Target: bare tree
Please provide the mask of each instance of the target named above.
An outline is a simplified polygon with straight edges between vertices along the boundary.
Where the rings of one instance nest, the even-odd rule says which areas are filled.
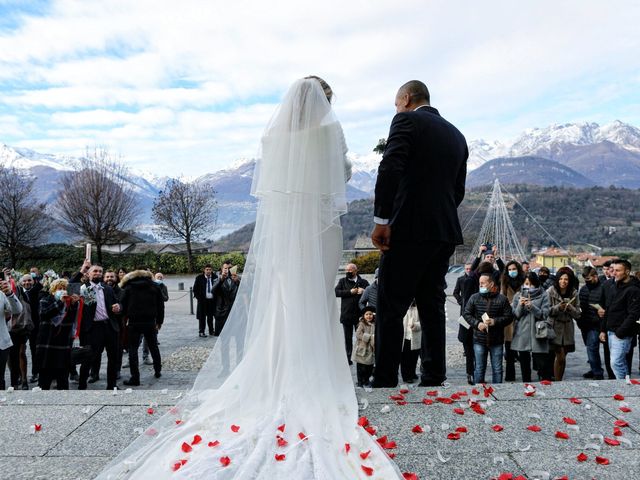
[[[74,171],[64,174],[61,179],[61,188],[57,203],[58,212],[63,222],[63,226],[69,231],[81,235],[96,245],[98,262],[102,262],[102,247],[108,242],[119,241],[123,236],[125,231],[131,228],[139,215],[136,196],[132,184],[128,181],[129,174],[128,170],[121,160],[112,156],[106,148],[95,148],[80,159]]]
[[[188,257],[189,271],[194,272],[194,265],[192,249],[192,241],[212,233],[215,229],[217,218],[217,203],[215,199],[215,193],[207,184],[194,182],[186,182],[180,179],[169,179],[166,183],[163,191],[159,192],[152,209],[152,216],[156,224],[156,232],[161,238],[183,240],[186,244]]]
[[[35,179],[28,176],[14,168],[6,168],[0,165],[0,247],[8,253],[12,266],[16,266],[16,261],[21,250],[33,246],[46,237],[51,225],[50,217],[45,213],[45,203],[38,204],[35,198],[34,189]]]

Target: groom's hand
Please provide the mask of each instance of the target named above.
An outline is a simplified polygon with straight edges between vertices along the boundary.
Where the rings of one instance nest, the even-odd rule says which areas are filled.
[[[391,231],[390,225],[386,225],[376,224],[372,233],[371,238],[374,246],[382,252],[388,251],[390,247],[390,243]]]

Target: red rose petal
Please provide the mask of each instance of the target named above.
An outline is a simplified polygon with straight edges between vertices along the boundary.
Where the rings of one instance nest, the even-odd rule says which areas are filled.
[[[240,427],[236,425],[233,425],[229,428],[231,428],[232,432],[237,433],[240,429]]]
[[[385,435],[375,440],[381,445],[384,444],[388,442],[388,437]]]
[[[415,425],[412,429],[412,432],[415,433],[422,433],[424,432],[423,428],[419,425]]]
[[[623,434],[622,430],[618,427],[614,427],[613,431],[613,435],[616,436],[623,436]]]
[[[543,380],[539,382],[542,386],[543,385],[547,386],[552,385],[552,382],[548,380]]]
[[[191,445],[196,445],[202,442],[202,437],[201,436],[196,434],[193,439],[191,443]]]
[[[560,431],[556,431],[555,436],[556,438],[561,439],[569,439],[569,435],[567,433]]]
[[[183,441],[181,448],[183,452],[188,453],[192,451],[194,449],[188,443],[184,442]]]
[[[288,445],[288,441],[287,441],[282,437],[278,435],[279,436],[276,436],[277,441],[277,445],[280,447],[284,447]]]
[[[491,427],[495,432],[499,432],[505,429],[504,428],[502,425],[497,424]]]
[[[386,452],[388,457],[391,459],[394,459],[396,456],[396,454],[391,452]]]
[[[524,395],[528,397],[532,397],[535,396],[535,390],[533,391],[526,391],[525,390]]]
[[[630,413],[632,411],[631,408],[627,407],[620,407],[619,410],[625,413]]]
[[[426,398],[425,397],[422,401],[423,404],[427,405],[431,405],[433,404],[433,400]]]
[[[454,407],[453,412],[459,415],[464,415],[464,410],[461,408],[455,408]]]
[[[279,462],[285,460],[286,456],[285,454],[275,454],[275,460]]]
[[[454,401],[450,398],[446,397],[436,397],[435,401],[445,404],[452,404],[453,402]]]
[[[601,465],[607,465],[610,463],[608,458],[600,456],[596,456],[596,462]]]
[[[630,383],[634,385],[640,385],[640,380],[636,379],[630,379]]]
[[[400,394],[395,394],[397,395],[391,395],[389,398],[392,400],[396,401],[400,400],[404,400],[405,399],[404,395]]]
[[[577,459],[579,462],[583,462],[587,460],[588,458],[588,457],[585,453],[581,452],[577,457]]]
[[[563,421],[567,424],[571,425],[575,425],[578,423],[573,418],[567,417],[563,417]]]
[[[448,439],[451,440],[459,440],[460,438],[460,434],[458,433],[449,433],[447,436]]]
[[[416,474],[412,472],[403,472],[403,479],[406,480],[419,480],[417,474]]]
[[[464,426],[460,426],[456,428],[455,431],[459,433],[467,433],[468,431],[466,427]]]
[[[367,476],[372,476],[374,472],[373,468],[365,466],[366,465],[361,465],[361,468],[363,471]]]
[[[35,424],[34,427],[35,431],[41,431],[42,429],[42,425],[40,424]]]
[[[178,470],[182,467],[182,464],[179,462],[177,462],[172,465],[172,471],[174,471],[174,472]]]
[[[619,419],[615,421],[614,424],[616,427],[627,427],[629,426],[628,422],[622,419]]]
[[[480,393],[478,389],[474,388],[472,390],[472,394],[475,395],[479,395]]]
[[[620,441],[607,437],[605,437],[604,440],[605,443],[612,446],[618,446],[620,445]]]
[[[484,415],[486,413],[484,409],[478,404],[473,404],[471,407],[474,412],[480,415]]]
[[[178,420],[180,419],[176,420],[175,419],[175,424],[178,425],[182,424],[183,423],[182,420]]]
[[[370,455],[371,451],[371,450],[368,450],[368,451],[360,453],[361,460],[362,459],[364,460]]]
[[[391,441],[384,444],[382,444],[382,448],[388,450],[397,448],[397,445],[395,441]]]
[[[459,393],[455,393],[450,396],[451,399],[456,401],[460,400],[460,396]]]
[[[349,443],[345,443],[345,451],[348,455],[349,451],[350,453],[351,447]]]
[[[279,426],[278,425],[277,430],[278,430],[283,433],[284,433],[285,429],[285,424],[283,424]]]
[[[308,437],[303,432],[299,432],[298,435],[299,439],[305,441],[303,440],[307,440]]]
[[[434,391],[429,391],[426,393],[428,396],[432,396],[434,397],[438,396],[438,391],[436,390],[432,390]]]
[[[401,400],[397,400],[399,401],[394,402],[398,405],[402,406],[407,405],[407,401]]]
[[[217,439],[216,441],[212,441],[208,442],[208,447],[215,447],[219,445],[220,443]]]
[[[513,480],[513,475],[512,473],[508,473],[504,472],[506,473],[501,473],[497,478],[496,480]]]
[[[148,408],[147,411],[147,413],[151,415],[155,413],[154,409],[152,408]]]
[[[376,434],[377,430],[376,428],[372,426],[369,426],[364,429],[371,435],[372,435]]]
[[[362,427],[365,427],[369,425],[369,421],[367,417],[365,416],[363,416],[358,419],[358,425]]]
[[[402,389],[398,391],[402,394],[406,394],[409,393],[409,390],[407,389]]]
[[[618,401],[622,401],[626,398],[621,394],[618,393],[614,395],[613,398]]]
[[[227,467],[231,462],[231,460],[228,456],[224,456],[220,458],[220,462],[223,467]]]
[[[541,427],[537,425],[531,425],[527,427],[527,429],[533,432],[539,432],[541,431]]]
[[[578,405],[582,404],[582,400],[578,398],[574,397],[569,398],[569,400],[571,403],[578,404]]]

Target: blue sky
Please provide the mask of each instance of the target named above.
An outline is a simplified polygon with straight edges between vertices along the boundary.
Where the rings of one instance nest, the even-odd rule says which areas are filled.
[[[637,33],[640,2],[584,0],[520,2],[504,1],[473,2],[360,0],[290,1],[116,0],[32,1],[0,0],[0,142],[45,153],[80,155],[87,146],[104,145],[123,157],[131,167],[164,175],[198,175],[220,169],[238,159],[256,156],[261,132],[287,88],[295,79],[312,73],[325,77],[336,93],[335,109],[343,125],[351,152],[368,155],[378,139],[387,135],[396,89],[408,79],[421,79],[430,87],[433,105],[462,130],[468,139],[506,140],[529,128],[576,121],[607,123],[617,119],[640,126],[640,37]]]

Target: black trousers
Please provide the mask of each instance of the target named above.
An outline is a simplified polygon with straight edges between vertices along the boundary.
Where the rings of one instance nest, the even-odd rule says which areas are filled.
[[[475,354],[473,346],[473,335],[470,333],[464,337],[463,346],[465,358],[466,374],[473,377],[475,370]]]
[[[504,355],[506,362],[505,377],[505,381],[515,381],[515,364],[519,354],[511,349],[511,341],[505,341],[504,346]]]
[[[138,351],[142,335],[146,339],[153,362],[155,372],[159,373],[161,370],[161,360],[160,353],[157,342],[157,331],[154,323],[133,324],[129,323],[128,329],[129,343],[129,366],[132,379],[139,381],[140,377]]]
[[[98,322],[93,322],[89,331],[80,334],[80,345],[88,345],[91,347],[93,354],[91,358],[81,364],[79,379],[79,389],[86,389],[87,382],[92,365],[95,365],[95,360],[97,355],[101,355],[104,349],[107,353],[107,389],[113,389],[116,385],[116,381],[118,365],[119,335],[109,324],[109,321],[102,321]]]
[[[10,377],[11,385],[15,387],[29,380],[26,378],[22,378],[20,367],[20,353],[22,348],[26,348],[26,343],[28,339],[28,334],[17,335],[10,332],[10,335],[13,345],[9,350],[9,358],[8,362],[10,371]]]
[[[344,334],[346,354],[348,361],[351,362],[352,353],[353,347],[353,337],[356,327],[357,326],[350,323],[342,323]]]
[[[356,363],[357,382],[359,386],[367,386],[370,382],[370,378],[373,372],[374,365],[369,365],[358,363]]]
[[[552,376],[552,369],[548,369],[548,355],[545,353],[536,353],[521,351],[516,353],[520,364],[521,373],[523,382],[531,382],[532,380],[531,376],[532,370],[532,358],[533,360],[533,369],[537,371],[541,380],[550,380]]]
[[[404,341],[401,359],[400,372],[401,370],[401,376],[404,382],[412,382],[416,377],[416,368],[420,350],[411,350],[411,340],[405,339]]]
[[[56,382],[56,390],[69,390],[69,373],[67,368],[41,368],[39,372],[38,386],[43,390],[50,390],[51,384],[54,379]]]
[[[205,327],[208,326],[209,335],[214,335],[214,323],[215,301],[214,299],[205,299],[201,301],[200,300],[198,305],[200,313],[199,319],[199,333],[205,333]]]
[[[39,325],[35,323],[34,328],[29,335],[29,347],[31,354],[31,372],[33,377],[39,373],[39,367],[37,362],[35,361],[36,357],[36,348],[39,329]]]
[[[376,326],[376,369],[374,387],[397,387],[404,333],[403,318],[415,297],[422,329],[421,364],[421,384],[439,386],[446,378],[446,372],[445,290],[445,276],[448,269],[448,261],[456,246],[447,243],[396,241],[392,238],[390,249],[382,255],[379,269]]]
[[[5,376],[5,372],[7,361],[9,357],[9,348],[0,350],[0,390],[6,390]]]
[[[220,335],[229,315],[228,312],[226,315],[222,316],[215,316],[215,329],[214,334],[216,335]]]

